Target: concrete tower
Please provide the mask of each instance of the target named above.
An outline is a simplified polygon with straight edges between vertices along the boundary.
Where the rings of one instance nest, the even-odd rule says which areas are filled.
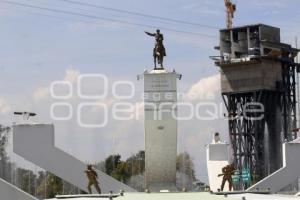
[[[145,71],[143,75],[144,79],[144,100],[145,104],[144,108],[145,116],[145,185],[151,191],[167,190],[174,191],[176,190],[176,166],[177,144],[177,119],[176,121],[177,109],[176,105],[177,99],[177,88],[176,79],[182,77],[175,72],[168,72],[163,69],[158,69],[160,70]]]
[[[216,66],[219,66],[221,75],[221,88],[222,94],[228,114],[228,120],[229,134],[232,146],[235,167],[240,171],[244,169],[249,169],[254,183],[260,180],[282,167],[282,144],[285,140],[290,141],[294,139],[297,131],[297,110],[296,87],[297,81],[296,74],[300,72],[300,67],[295,58],[299,51],[288,44],[282,43],[280,39],[280,29],[262,24],[242,26],[229,29],[220,30],[220,45],[215,48],[220,50],[220,55],[214,58]],[[235,189],[244,189],[253,184],[241,180]]]

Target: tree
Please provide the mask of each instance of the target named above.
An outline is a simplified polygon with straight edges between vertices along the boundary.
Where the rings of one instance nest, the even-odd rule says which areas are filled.
[[[145,151],[139,151],[138,153],[128,158],[126,161],[127,164],[129,169],[130,169],[130,176],[138,175],[143,174],[143,173],[145,170]]]
[[[121,157],[118,153],[117,155],[112,155],[105,159],[105,170],[107,174],[122,182],[126,183],[130,177],[129,168],[128,164],[126,162],[122,161],[121,162]]]
[[[10,129],[12,128],[1,125],[0,126],[0,177],[9,182],[11,182],[11,177],[13,165],[9,160],[9,158],[6,152],[7,143],[9,135],[7,134],[12,130]]]
[[[141,192],[144,191],[145,187],[144,182],[145,184],[145,174],[144,176],[145,168],[145,151],[139,151],[139,152],[132,156],[127,159],[126,162],[128,165],[130,176],[128,179],[127,184],[132,187]]]
[[[131,175],[129,172],[129,167],[127,163],[123,161],[121,161],[117,166],[112,173],[112,177],[116,178],[118,180],[124,183],[128,183],[127,182],[129,179]]]
[[[195,176],[194,164],[190,156],[187,152],[185,152],[178,155],[177,154],[176,165],[177,170],[176,179],[177,179],[176,182],[178,188],[185,188],[189,190],[192,190],[193,188],[193,182],[197,180]]]
[[[177,155],[176,164],[177,171],[186,175],[190,177],[194,180],[196,180],[195,172],[194,168],[194,164],[190,156],[187,152],[183,152],[185,153],[179,153],[181,154]]]
[[[39,175],[41,176],[37,179],[41,181],[39,181],[39,185],[37,187],[37,196],[45,198],[53,198],[58,194],[63,194],[63,183],[62,179],[58,177],[51,173],[49,173],[45,174],[44,172],[40,172]]]
[[[108,175],[112,175],[112,174],[117,167],[121,162],[121,157],[118,153],[117,155],[111,155],[107,158],[105,160],[105,171]]]
[[[143,151],[139,151],[138,153],[130,157],[125,161],[121,161],[121,157],[119,154],[115,155],[111,155],[105,159],[104,164],[105,172],[109,175],[113,177],[122,182],[126,183],[129,181],[130,177],[134,175],[138,175],[143,173],[145,169],[145,152]],[[101,169],[103,165],[103,163],[99,163],[95,165]]]
[[[1,162],[3,160],[8,160],[7,153],[6,154],[6,149],[8,138],[8,134],[11,129],[9,128],[11,127],[6,127],[2,125],[0,125],[0,158]]]
[[[17,178],[17,186],[24,191],[32,195],[35,195],[36,187],[36,182],[37,178],[36,174],[33,173],[33,171],[21,168],[17,168],[15,172],[16,172]]]
[[[144,185],[145,159],[145,151],[139,151],[139,152],[131,156],[124,161],[121,160],[121,156],[119,154],[115,155],[111,155],[105,159],[106,160],[95,165],[100,169],[105,169],[104,171],[109,175],[122,182],[128,184],[132,187],[142,192]],[[191,159],[190,155],[186,152],[177,155],[176,163],[177,177],[177,185],[179,189],[184,187],[190,190],[193,188],[193,183],[197,180],[195,174],[194,166],[192,158]]]

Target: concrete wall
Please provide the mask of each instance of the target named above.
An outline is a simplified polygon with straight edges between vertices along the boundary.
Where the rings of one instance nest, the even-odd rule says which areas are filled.
[[[230,55],[231,59],[242,58],[246,57],[250,54],[249,49],[255,47],[260,49],[263,54],[263,49],[260,44],[255,45],[255,40],[252,36],[254,32],[257,32],[259,36],[259,40],[262,41],[276,42],[279,43],[280,41],[280,29],[278,28],[262,24],[255,24],[257,25],[252,25],[240,27],[235,27],[232,29],[225,29],[220,31],[220,55],[222,56],[225,54]]]
[[[222,177],[218,177],[218,174],[222,174],[222,168],[229,164],[229,145],[224,143],[217,143],[215,144],[209,144],[207,147],[207,162],[208,178],[209,182],[210,190],[216,192],[221,188],[222,179],[224,179]],[[228,191],[229,190],[228,183],[228,181],[224,187],[224,191]]]
[[[10,184],[2,179],[0,179],[0,200],[37,200],[36,198],[24,192],[18,188]]]
[[[86,164],[74,157],[55,147],[54,142],[54,126],[50,124],[37,124],[35,125],[26,124],[22,125],[15,125],[13,128],[13,148],[14,152],[22,157],[27,160],[52,173],[70,183],[85,191],[87,190],[87,185],[88,181],[86,176],[84,172],[86,168]],[[107,193],[110,191],[119,192],[121,189],[127,191],[133,192],[135,190],[128,186],[118,181],[102,172],[97,170],[98,176],[99,174],[100,185],[102,192]]]
[[[264,25],[259,27],[260,36],[260,40],[262,40],[274,42],[280,43],[281,40],[280,35],[280,28],[268,26],[266,25]]]
[[[149,73],[148,72],[144,73],[145,108],[145,162],[146,187],[153,191],[162,190],[160,189],[176,190],[175,183],[176,185],[176,167],[177,145],[177,120],[172,116],[172,111],[177,114],[177,110],[174,106],[177,100],[177,88],[176,83],[177,75],[175,72],[169,73],[162,70],[156,70]],[[159,116],[159,113],[161,113],[161,118],[154,119]],[[153,107],[154,104],[157,108]]]

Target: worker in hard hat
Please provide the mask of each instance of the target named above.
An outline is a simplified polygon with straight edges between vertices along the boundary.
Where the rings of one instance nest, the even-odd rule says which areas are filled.
[[[95,188],[99,194],[101,194],[101,190],[99,186],[99,183],[97,179],[98,179],[98,175],[96,171],[92,168],[92,165],[87,165],[87,170],[85,170],[85,172],[87,176],[89,183],[88,181],[88,186],[87,188],[89,193],[92,194],[92,191],[91,187],[93,184]]]

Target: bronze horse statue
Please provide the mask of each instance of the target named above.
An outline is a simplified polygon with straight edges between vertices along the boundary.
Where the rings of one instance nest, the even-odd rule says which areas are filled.
[[[153,69],[157,69],[157,64],[161,66],[159,67],[163,69],[163,63],[164,55],[164,51],[162,46],[158,44],[154,49],[153,55],[154,59],[154,64],[155,68]]]

